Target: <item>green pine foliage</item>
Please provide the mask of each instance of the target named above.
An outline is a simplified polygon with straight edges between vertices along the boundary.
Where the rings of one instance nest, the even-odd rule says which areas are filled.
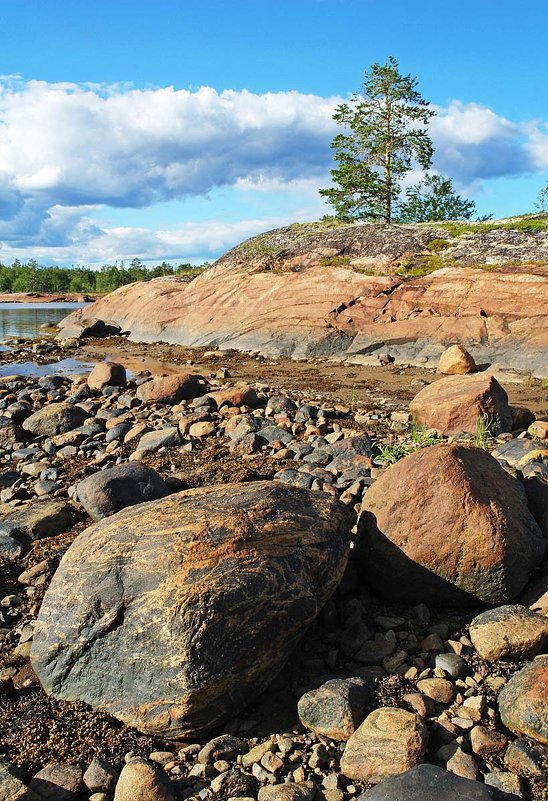
[[[336,109],[333,119],[345,129],[333,139],[331,146],[334,150],[337,167],[331,173],[335,187],[320,190],[320,194],[328,200],[335,210],[338,218],[350,221],[359,219],[391,223],[402,179],[416,163],[425,170],[430,167],[433,148],[426,126],[433,112],[417,90],[417,79],[409,75],[401,75],[397,59],[390,57],[385,65],[374,64],[366,74],[362,91]]]
[[[475,203],[460,196],[454,190],[451,179],[439,175],[427,173],[424,179],[407,190],[405,200],[400,206],[398,217],[399,222],[406,223],[469,220],[476,213]]]

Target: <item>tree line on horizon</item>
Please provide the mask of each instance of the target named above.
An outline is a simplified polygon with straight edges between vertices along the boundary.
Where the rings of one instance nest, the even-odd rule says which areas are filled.
[[[18,258],[10,265],[0,264],[0,292],[62,293],[71,292],[82,294],[93,293],[108,293],[122,286],[138,281],[145,281],[164,276],[177,275],[197,275],[204,270],[208,263],[196,266],[189,263],[184,263],[174,266],[164,261],[159,266],[147,267],[135,257],[126,268],[123,261],[113,265],[105,264],[98,269],[83,267],[43,266],[33,259],[23,263]]]
[[[401,74],[397,60],[392,55],[384,65],[374,63],[366,73],[361,91],[353,94],[348,103],[339,104],[332,117],[343,129],[331,142],[337,167],[330,172],[334,186],[318,191],[334,208],[336,218],[342,221],[366,220],[387,223],[406,223],[469,220],[476,214],[475,202],[458,195],[449,177],[430,172],[434,148],[428,132],[428,122],[436,113],[417,90],[417,78]],[[423,171],[423,179],[402,193],[402,182],[406,175],[417,168]],[[536,205],[539,212],[548,210],[548,182],[539,194]],[[492,215],[475,218],[480,221],[491,219]]]

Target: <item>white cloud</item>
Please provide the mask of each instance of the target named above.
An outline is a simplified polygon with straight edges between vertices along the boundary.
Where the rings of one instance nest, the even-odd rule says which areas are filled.
[[[75,227],[77,232],[73,241],[67,241],[65,236],[62,244],[49,245],[47,240],[35,244],[27,254],[19,248],[6,244],[0,247],[0,261],[9,263],[16,258],[32,257],[37,259],[57,262],[82,263],[82,247],[85,247],[85,263],[97,265],[119,259],[138,257],[145,261],[200,261],[214,258],[237,243],[262,231],[279,227],[295,221],[295,216],[277,216],[267,218],[243,220],[234,223],[212,220],[200,223],[188,223],[164,229],[154,230],[136,227],[113,227],[102,230],[96,226],[91,219],[80,220]]]
[[[230,224],[213,221],[152,231],[145,228],[109,227],[93,217],[99,207],[145,208],[158,202],[207,194],[219,186],[243,193],[261,192],[263,210],[269,195],[286,193],[306,199],[301,213],[304,219],[318,212],[317,186],[325,186],[332,159],[329,143],[337,128],[330,115],[340,99],[290,92],[256,94],[246,91],[216,91],[205,86],[193,91],[164,88],[136,90],[125,84],[110,85],[26,82],[17,76],[0,77],[0,238],[3,258],[9,253],[55,259],[92,261],[138,255],[156,258],[197,254],[212,256],[245,235],[270,226],[270,219],[281,219],[275,210],[264,218]],[[540,121],[511,122],[483,105],[454,102],[445,108],[438,108],[430,128],[435,147],[434,169],[452,177],[460,191],[474,189],[487,179],[542,171],[548,167],[548,126]]]

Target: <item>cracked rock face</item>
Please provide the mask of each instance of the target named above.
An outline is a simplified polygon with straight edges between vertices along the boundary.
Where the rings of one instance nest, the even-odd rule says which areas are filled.
[[[528,509],[525,493],[520,482],[504,471],[494,458],[481,449],[457,444],[440,444],[423,449],[403,459],[388,469],[365,494],[360,520],[357,554],[362,572],[373,588],[383,596],[406,603],[424,603],[439,606],[470,606],[480,602],[498,604],[511,600],[523,589],[530,575],[544,555],[544,542],[540,529]]]
[[[351,522],[346,506],[326,495],[270,482],[255,482],[190,490],[119,513],[88,528],[76,539],[62,560],[42,603],[32,650],[32,664],[46,692],[65,700],[81,700],[103,709],[144,732],[165,737],[203,734],[242,708],[261,692],[282,668],[306,627],[312,622],[341,579],[347,561]]]

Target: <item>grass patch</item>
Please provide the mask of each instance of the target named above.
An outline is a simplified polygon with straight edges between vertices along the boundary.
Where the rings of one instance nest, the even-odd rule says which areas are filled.
[[[435,238],[428,243],[427,246],[428,249],[433,252],[439,252],[446,249],[452,245],[447,239],[439,238]]]
[[[332,267],[348,266],[351,260],[349,256],[337,255],[332,256],[328,256],[323,258],[319,261],[319,266],[334,266]]]
[[[411,258],[407,261],[403,261],[395,274],[405,278],[410,278],[421,277],[429,274],[448,265],[436,252],[430,255],[421,256],[415,259]]]
[[[472,222],[462,221],[440,222],[435,224],[445,229],[452,236],[457,237],[463,234],[470,233],[486,233],[497,230],[513,230],[527,232],[531,232],[548,231],[548,218],[546,219],[521,219],[511,222]]]
[[[493,419],[489,416],[485,416],[480,414],[477,419],[475,428],[474,443],[476,447],[486,450],[488,450],[488,446],[489,438],[492,436],[491,431],[493,423]]]

